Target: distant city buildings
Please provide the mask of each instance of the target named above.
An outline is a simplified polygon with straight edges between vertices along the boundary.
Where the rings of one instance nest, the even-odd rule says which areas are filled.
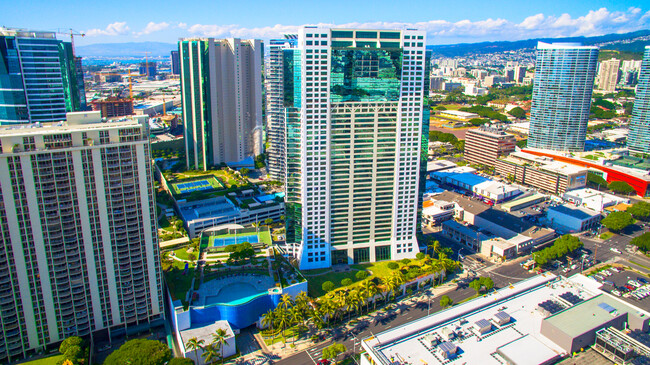
[[[171,73],[174,75],[180,75],[180,58],[179,51],[171,51],[170,59],[171,63]]]
[[[70,43],[57,40],[56,33],[20,29],[0,28],[0,91],[3,95],[0,104],[0,125],[28,123],[33,122],[51,122],[65,120],[66,112],[85,110],[86,104],[80,58],[74,57]]]
[[[615,91],[618,81],[620,64],[620,60],[612,58],[612,59],[600,62],[599,70],[598,75],[598,90],[605,93],[611,93]]]
[[[291,49],[297,47],[297,35],[285,35],[285,39],[280,39],[270,40],[269,45],[269,58],[265,68],[266,74],[265,84],[266,106],[266,131],[268,143],[268,169],[271,179],[285,183],[286,177],[286,144],[285,135],[286,131],[284,101],[285,84],[288,89],[294,80],[285,80],[284,75],[285,67],[288,67],[289,62],[284,63],[285,54],[284,49]],[[287,57],[292,56],[288,52]]]
[[[537,59],[533,89],[530,123],[530,135],[528,141],[528,147],[561,151],[583,151],[584,147],[598,55],[598,48],[571,43],[556,43],[550,44],[539,42],[537,49]]]
[[[639,78],[632,116],[630,120],[628,139],[627,145],[630,151],[638,153],[650,154],[650,46],[646,46],[643,61],[640,68]]]
[[[126,119],[110,123],[102,122],[100,112],[80,112],[67,114],[67,122],[41,124],[37,127],[28,126],[0,128],[0,196],[3,202],[0,217],[1,252],[4,259],[0,277],[3,287],[0,297],[0,361],[11,363],[71,336],[123,336],[163,322],[164,303],[148,132],[145,119]]]
[[[122,116],[134,115],[133,99],[127,98],[122,99],[117,97],[110,97],[102,100],[95,100],[90,102],[93,111],[100,111],[103,118],[110,118]]]
[[[286,50],[292,55],[285,58],[290,74],[284,73],[285,80],[293,80],[293,87],[285,90],[287,141],[287,243],[293,247],[301,269],[327,268],[331,265],[412,258],[418,251],[417,235],[421,151],[426,151],[423,122],[429,116],[424,114],[423,100],[426,78],[425,32],[408,30],[333,29],[306,27],[299,30],[298,49]]]
[[[225,163],[235,166],[254,166],[253,158],[263,152],[262,139],[262,41],[254,40],[201,38],[179,40],[179,52],[181,60],[181,80],[186,160],[188,169],[206,170],[213,166]]]
[[[147,61],[139,64],[139,74],[147,77],[148,79],[153,80],[155,79],[158,73],[157,72],[157,62]]]

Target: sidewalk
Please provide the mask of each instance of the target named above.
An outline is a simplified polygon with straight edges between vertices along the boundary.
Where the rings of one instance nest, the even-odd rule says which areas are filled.
[[[159,247],[162,248],[166,247],[171,246],[177,245],[189,242],[189,238],[186,236],[184,237],[183,237],[166,241],[163,241],[159,243]]]

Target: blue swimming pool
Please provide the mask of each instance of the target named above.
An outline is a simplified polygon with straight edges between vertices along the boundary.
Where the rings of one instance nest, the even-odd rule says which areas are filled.
[[[225,246],[235,244],[239,244],[244,242],[255,243],[259,242],[257,235],[249,235],[245,236],[242,236],[222,238],[215,238],[213,241],[213,246],[216,247]]]
[[[262,294],[268,294],[267,290],[259,291],[251,284],[243,282],[237,282],[222,287],[217,295],[210,295],[205,298],[205,305],[220,304],[237,305],[245,303]]]

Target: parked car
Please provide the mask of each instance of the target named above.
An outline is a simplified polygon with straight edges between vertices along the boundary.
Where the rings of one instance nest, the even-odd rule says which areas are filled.
[[[619,297],[621,296],[621,292],[615,289],[614,288],[611,292],[611,294],[616,295],[614,296],[619,296]]]
[[[610,248],[610,251],[612,251],[616,253],[621,254],[622,252],[618,249],[614,248]]]
[[[637,281],[642,282],[640,283],[646,284],[650,283],[649,281],[641,277],[637,277]]]

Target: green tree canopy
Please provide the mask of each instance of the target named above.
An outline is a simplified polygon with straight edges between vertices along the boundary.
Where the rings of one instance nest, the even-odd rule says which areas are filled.
[[[637,219],[646,220],[650,217],[650,203],[642,201],[640,201],[630,206],[626,211],[631,214],[632,214],[633,217]]]
[[[337,343],[335,343],[323,349],[322,352],[323,358],[328,359],[335,359],[339,354],[344,353],[347,349],[344,344]]]
[[[583,244],[577,237],[567,234],[557,238],[553,245],[533,253],[533,258],[537,264],[542,266],[553,260],[564,256],[582,247]]]
[[[604,178],[592,172],[588,172],[587,177],[587,183],[593,187],[598,187],[598,186],[606,188],[608,188],[608,184]]]
[[[59,348],[59,353],[63,354],[72,346],[85,347],[85,341],[80,337],[76,336],[72,336],[65,339],[61,344]]]
[[[646,233],[634,238],[630,241],[630,243],[638,247],[641,251],[645,252],[650,251],[650,232],[646,232]]]
[[[518,119],[523,119],[526,117],[526,113],[524,109],[520,107],[516,107],[512,109],[507,113],[514,117]]]
[[[348,286],[352,284],[352,279],[348,278],[345,278],[341,280],[341,285],[344,286]]]
[[[334,290],[335,286],[335,284],[331,281],[325,281],[322,285],[322,290],[326,292],[330,292],[330,291]]]
[[[359,270],[355,275],[356,278],[360,280],[363,280],[368,277],[368,272],[364,270]]]
[[[440,105],[438,106],[437,106],[433,109],[438,110],[442,111],[447,110],[447,108],[441,105]]]
[[[189,358],[173,358],[166,364],[169,365],[193,365],[195,364],[194,360],[193,360]]]
[[[445,308],[452,305],[453,304],[453,300],[448,296],[447,295],[443,295],[440,299],[439,303],[442,308]]]
[[[612,181],[609,185],[609,189],[615,192],[623,194],[629,194],[633,192],[634,192],[634,190],[632,186],[631,186],[627,183],[623,181]]]
[[[488,119],[478,118],[474,118],[469,120],[469,123],[473,125],[474,126],[480,126],[485,124],[489,122],[489,120]]]
[[[431,130],[433,131],[429,131],[429,141],[434,142],[432,141],[437,141],[446,142],[454,144],[458,141],[457,137],[453,134],[439,131]]]
[[[171,350],[165,345],[158,341],[143,339],[136,339],[125,342],[120,348],[109,355],[104,362],[104,365],[122,365],[126,364],[135,365],[163,365],[172,358]]]
[[[612,212],[606,217],[601,221],[601,224],[611,230],[616,232],[620,231],[633,224],[634,220],[631,214],[627,212]]]

